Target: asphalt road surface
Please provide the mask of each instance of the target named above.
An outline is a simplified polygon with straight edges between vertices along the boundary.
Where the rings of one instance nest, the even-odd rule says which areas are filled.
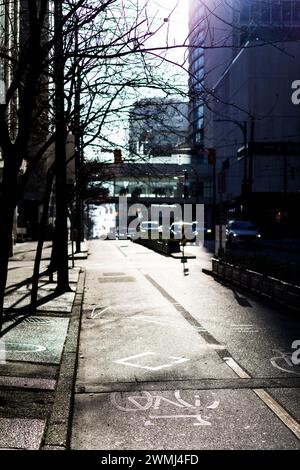
[[[200,247],[187,247],[185,251],[197,257],[188,261],[189,275],[183,275],[183,265],[179,260],[163,256],[129,241],[97,241],[90,242],[90,257],[85,263],[87,271],[72,433],[72,449],[120,450],[155,449],[188,450],[221,449],[300,449],[300,396],[300,365],[296,364],[297,355],[291,344],[300,338],[299,314],[293,313],[224,286],[202,272],[202,268],[210,269],[210,254]]]

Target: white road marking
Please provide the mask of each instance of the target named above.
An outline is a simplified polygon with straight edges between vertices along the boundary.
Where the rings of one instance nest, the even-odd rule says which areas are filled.
[[[130,363],[131,360],[148,356],[162,356],[158,354],[153,352],[147,352],[143,353],[132,356],[118,360],[112,362],[119,364],[126,365],[137,368],[140,368],[153,371],[158,371],[162,369],[171,367],[175,365],[181,364],[190,360],[186,358],[182,357],[172,356],[165,356],[169,359],[171,359],[174,361],[166,363],[159,366],[146,366],[139,364],[131,362]]]
[[[175,325],[175,322],[171,322],[167,320],[159,319],[158,317],[154,317],[141,315],[135,315],[137,316],[132,316],[128,318],[134,320],[139,320],[143,321],[147,323],[151,323],[156,324],[162,326],[174,326],[179,325],[179,323],[178,321]]]
[[[119,392],[111,393],[111,403],[119,410],[126,413],[133,413],[154,410],[158,410],[165,405],[165,406],[191,410],[195,410],[195,414],[160,414],[152,415],[150,414],[144,424],[146,426],[154,426],[153,420],[164,419],[170,420],[171,419],[195,419],[194,426],[211,426],[207,416],[204,416],[204,420],[198,412],[205,407],[201,404],[200,396],[197,394],[194,395],[195,400],[194,404],[188,402],[181,398],[180,394],[180,390],[176,390],[174,394],[176,401],[175,401],[164,396],[144,391],[137,395],[125,396],[126,401],[124,404],[124,396]],[[219,406],[220,402],[216,400],[211,404],[206,406],[207,409],[214,410]],[[123,404],[119,404],[117,398],[123,400]]]
[[[269,393],[262,389],[253,389],[254,392],[278,417],[293,433],[300,441],[300,424],[293,418],[289,414],[280,404],[275,401]]]
[[[149,415],[150,420],[161,419],[180,419],[185,418],[183,419],[190,418],[195,419],[196,421],[193,426],[201,426],[205,425],[207,426],[211,426],[210,422],[201,418],[201,415],[187,415],[183,414],[181,415]],[[145,424],[147,426],[152,424],[151,421],[146,421]]]
[[[234,360],[234,359],[229,357],[225,357],[224,360],[229,367],[241,378],[251,378]]]
[[[203,421],[199,413],[200,409],[205,408],[201,404],[200,397],[198,394],[194,395],[195,400],[195,404],[192,404],[182,399],[180,395],[180,390],[176,390],[174,394],[176,401],[173,400],[161,395],[153,394],[144,390],[138,395],[126,396],[125,398],[129,404],[127,407],[127,403],[119,404],[117,398],[121,394],[117,392],[111,394],[111,403],[119,410],[126,413],[134,413],[143,411],[147,411],[151,409],[156,410],[160,409],[162,405],[165,405],[178,408],[192,410],[196,410],[196,414],[189,415],[185,414],[159,415],[149,416],[149,418],[158,419],[166,418],[168,419],[193,417],[199,421],[199,417]],[[218,409],[220,402],[216,400],[211,405],[207,405],[206,408],[212,410]],[[147,420],[145,425],[152,425],[151,421]],[[124,396],[119,398],[124,401]],[[194,424],[199,426],[199,423]]]
[[[110,306],[97,306],[96,308],[95,306],[89,318],[92,319],[98,318],[106,311],[112,307]],[[99,311],[99,313],[95,313],[98,309]]]
[[[143,395],[131,396],[127,397],[127,400],[136,408],[131,408],[124,406],[119,405],[117,402],[117,392],[113,393],[111,396],[111,401],[116,408],[122,411],[127,412],[144,411],[150,409],[153,403],[153,398],[154,398],[150,393],[146,391],[142,391]],[[146,402],[143,404],[140,403],[141,400]]]
[[[292,356],[292,352],[291,351],[285,352],[280,350],[274,349],[273,348],[273,352],[277,353],[277,356],[273,356],[270,360],[272,366],[282,371],[297,375],[299,376],[300,375],[300,371],[298,372],[294,370],[290,370],[296,367],[295,366],[292,361],[291,356]],[[287,367],[282,367],[277,363],[280,362],[284,365],[284,362]]]
[[[272,397],[268,392],[262,389],[252,389],[255,394],[267,405],[270,410],[274,412],[279,419],[283,422],[298,439],[300,439],[300,424],[275,400]],[[228,366],[232,368],[237,375],[241,378],[252,378],[231,358],[224,358],[224,359]]]

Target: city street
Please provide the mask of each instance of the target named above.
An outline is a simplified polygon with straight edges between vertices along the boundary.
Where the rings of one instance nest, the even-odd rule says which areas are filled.
[[[163,465],[210,464],[210,456],[218,455],[223,469],[227,458],[240,458],[241,466],[256,467],[256,456],[265,470],[273,458],[276,465],[300,451],[300,134],[299,119],[300,93],[299,56],[300,0],[286,1],[229,0],[216,2],[197,0],[136,0],[74,1],[0,0],[0,449],[24,457],[22,450],[30,450],[41,462],[72,457],[77,461],[92,455],[98,465]]]
[[[300,326],[298,314],[220,284],[201,270],[211,268],[210,254],[201,247],[186,246],[186,253],[197,257],[188,261],[189,275],[184,276],[180,260],[158,254],[130,241],[106,241],[96,240],[89,242],[89,258],[80,264],[86,268],[86,277],[71,445],[71,449],[107,449],[116,450],[145,449],[300,449],[299,403],[300,365],[296,365],[292,342],[300,338]]]

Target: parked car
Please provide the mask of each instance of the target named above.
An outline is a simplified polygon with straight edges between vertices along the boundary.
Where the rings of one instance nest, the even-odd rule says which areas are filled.
[[[207,225],[203,225],[196,221],[193,221],[192,223],[180,221],[181,222],[175,222],[171,225],[170,230],[171,238],[182,239],[183,230],[188,241],[195,242],[197,236],[198,239],[209,238],[213,238],[213,231]]]
[[[194,222],[190,223],[182,221],[178,221],[180,222],[175,222],[171,224],[170,229],[170,233],[171,239],[175,239],[180,240],[182,239],[183,233],[188,241],[194,242],[198,233],[197,229],[198,227],[196,222]]]
[[[257,241],[261,239],[261,235],[259,230],[253,222],[249,221],[230,221],[226,227],[226,240],[229,246],[241,245]]]

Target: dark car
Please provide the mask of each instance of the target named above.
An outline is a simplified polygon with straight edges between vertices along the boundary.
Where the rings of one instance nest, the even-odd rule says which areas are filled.
[[[253,222],[249,221],[230,221],[226,227],[226,239],[229,246],[241,245],[246,244],[251,242],[255,242],[261,239],[261,235],[259,230]]]

